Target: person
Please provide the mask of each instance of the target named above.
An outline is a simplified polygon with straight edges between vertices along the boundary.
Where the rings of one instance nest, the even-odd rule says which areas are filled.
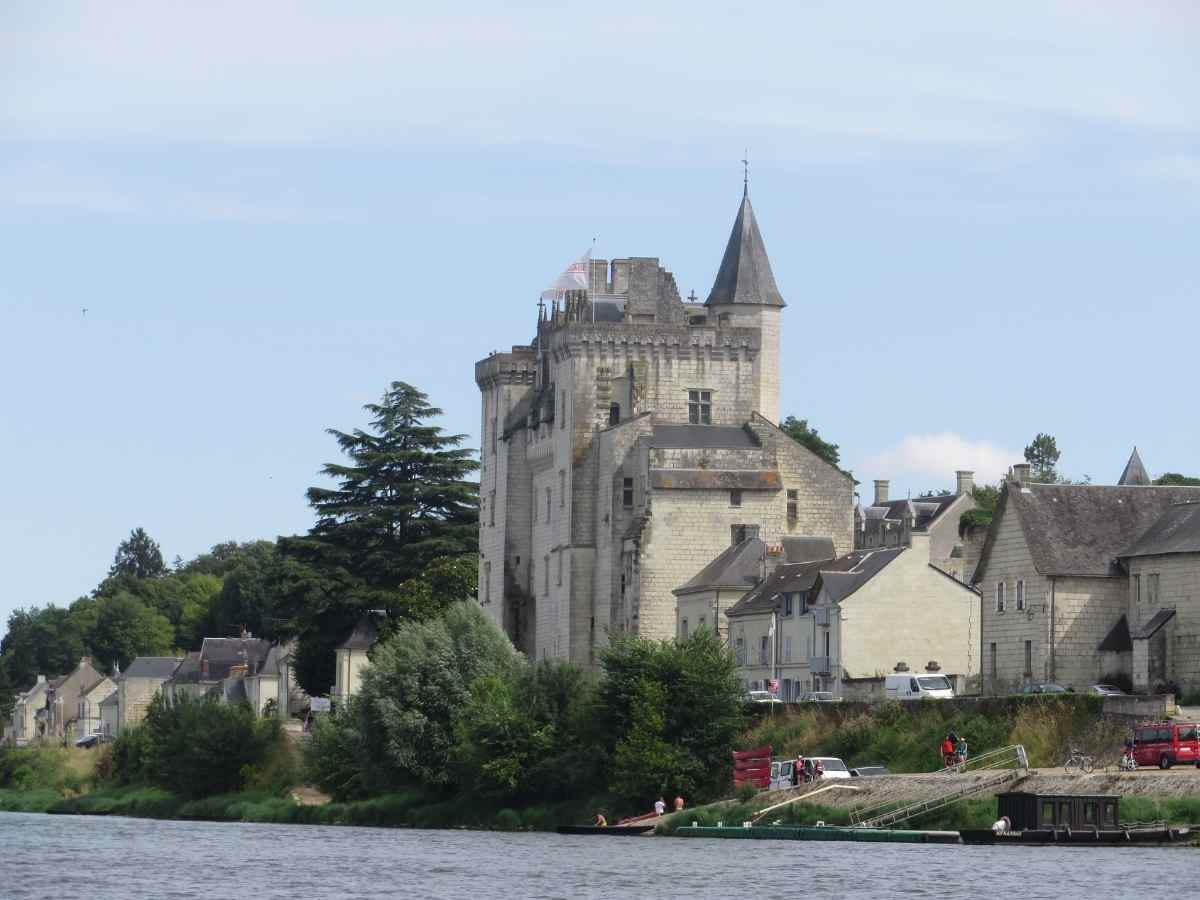
[[[953,766],[956,752],[956,743],[951,734],[947,734],[941,745],[940,750],[943,757],[944,764],[947,768]]]
[[[961,764],[967,761],[969,753],[968,752],[968,743],[965,737],[959,737],[956,746],[956,752],[957,762]]]
[[[681,795],[677,795],[674,801],[674,810],[677,812],[683,810],[685,805],[685,802]]]
[[[666,808],[666,804],[662,797],[661,797],[654,802],[654,810],[656,815],[660,816],[664,815]]]
[[[602,812],[597,812],[594,823],[595,826],[600,827],[607,827],[608,824],[606,818]]]
[[[824,776],[824,770],[823,763],[818,759],[813,762],[813,781],[819,781]]]
[[[1008,816],[1003,816],[992,824],[991,830],[996,834],[1006,833],[1011,830],[1011,821]]]
[[[792,785],[796,786],[803,782],[804,764],[804,759],[802,755],[796,758],[793,764],[792,775]]]

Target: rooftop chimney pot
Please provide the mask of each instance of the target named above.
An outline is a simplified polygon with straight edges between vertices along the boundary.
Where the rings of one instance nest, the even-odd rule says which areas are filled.
[[[887,503],[889,496],[889,486],[890,482],[887,480],[874,480],[874,505],[879,506]]]
[[[973,471],[965,470],[956,470],[956,495],[968,494],[972,492],[974,485]]]
[[[1023,486],[1030,483],[1030,474],[1031,468],[1028,463],[1022,463],[1012,466],[1012,477],[1014,481]]]

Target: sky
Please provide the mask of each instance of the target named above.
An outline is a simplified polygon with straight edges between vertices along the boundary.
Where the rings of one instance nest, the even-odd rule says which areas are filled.
[[[0,11],[0,459],[8,480],[0,516],[0,620],[16,607],[68,603],[98,584],[130,529],[144,526],[169,558],[194,556],[216,543],[302,532],[313,522],[303,494],[338,451],[324,428],[353,429],[392,379],[417,384],[445,413],[441,425],[479,445],[474,361],[532,336],[538,292],[595,238],[597,256],[658,256],[685,292],[708,293],[741,196],[743,155],[749,152],[751,196],[787,309],[783,316],[781,406],[836,443],[869,501],[872,478],[890,478],[892,496],[953,487],[955,468],[995,481],[1040,430],[1056,435],[1066,476],[1114,483],[1136,443],[1150,472],[1200,473],[1200,422],[1190,398],[1200,331],[1196,243],[1200,211],[1200,8],[1191,2],[841,3],[315,3],[8,2]]]

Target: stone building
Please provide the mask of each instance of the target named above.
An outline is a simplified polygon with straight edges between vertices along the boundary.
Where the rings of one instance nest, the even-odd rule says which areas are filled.
[[[361,617],[348,637],[335,650],[335,681],[331,696],[334,703],[340,703],[359,693],[361,687],[362,675],[369,662],[369,653],[378,638],[378,628],[375,616],[368,613]]]
[[[1199,487],[1152,486],[1138,458],[1133,470],[1127,465],[1122,485],[1041,484],[1031,481],[1028,465],[1014,466],[1003,487],[973,581],[982,593],[981,646],[985,690],[993,694],[1010,691],[1029,681],[1051,681],[1082,688],[1130,663],[1121,660],[1120,639],[1118,623],[1129,614],[1130,577],[1122,553],[1139,567],[1164,554],[1150,553],[1157,545],[1135,546],[1139,539],[1175,504],[1200,500]],[[1134,629],[1146,627],[1140,616],[1135,616]]]
[[[59,679],[51,680],[46,695],[46,728],[43,737],[60,741],[76,738],[76,723],[82,709],[81,698],[107,678],[93,667],[91,657],[84,656],[71,672]]]
[[[539,313],[534,340],[478,361],[475,376],[482,395],[479,601],[531,658],[562,657],[588,665],[613,630],[660,638],[672,636],[677,623],[674,590],[687,582],[725,549],[755,535],[771,545],[788,536],[830,537],[839,553],[852,549],[852,479],[779,431],[779,360],[783,304],[748,195],[744,195],[713,287],[704,303],[681,300],[674,276],[653,257],[590,261],[590,290],[568,293]]]
[[[180,666],[182,658],[172,657],[136,657],[122,674],[116,678],[117,711],[113,736],[118,736],[126,727],[140,723],[144,718],[151,702]]]
[[[797,564],[781,564],[727,612],[729,637],[745,687],[760,690],[771,680],[779,681],[779,696],[786,701],[798,700],[811,691],[829,691],[839,698],[868,699],[882,696],[884,676],[902,662],[915,669],[934,664],[962,690],[978,673],[978,593],[929,562],[931,535],[915,530],[907,546],[859,550],[833,559]]]
[[[959,523],[962,514],[975,508],[974,490],[974,472],[959,469],[956,474],[956,490],[952,493],[894,500],[889,499],[889,480],[874,481],[874,498],[871,505],[856,511],[855,549],[864,549],[911,546],[913,533],[928,535],[929,563],[946,573],[963,581],[969,581],[974,567],[970,541],[965,541],[960,534]]]

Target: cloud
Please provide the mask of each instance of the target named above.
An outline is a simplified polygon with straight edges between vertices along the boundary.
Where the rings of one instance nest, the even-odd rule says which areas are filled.
[[[1007,472],[1008,466],[1023,459],[1021,451],[1003,448],[984,440],[973,441],[951,432],[907,435],[895,446],[868,457],[856,471],[878,473],[878,477],[895,478],[916,476],[939,479],[939,483],[945,482],[957,470],[964,469],[974,471],[976,482],[994,482]]]
[[[450,6],[363,2],[350,5],[274,0],[253,3],[80,3],[18,5],[0,33],[0,134],[10,141],[68,141],[335,144],[394,148],[544,142],[568,145],[607,158],[687,146],[693,155],[728,155],[728,147],[750,145],[761,157],[801,158],[843,147],[881,144],[1014,147],[1040,141],[1085,122],[1193,134],[1200,130],[1200,79],[1191,77],[1199,13],[1188,3],[1051,0],[1038,12],[944,1],[921,5],[876,3],[868,15],[851,15],[840,5],[764,3],[753,11],[664,0],[649,14],[645,4],[616,0],[604,5],[464,2]]]

